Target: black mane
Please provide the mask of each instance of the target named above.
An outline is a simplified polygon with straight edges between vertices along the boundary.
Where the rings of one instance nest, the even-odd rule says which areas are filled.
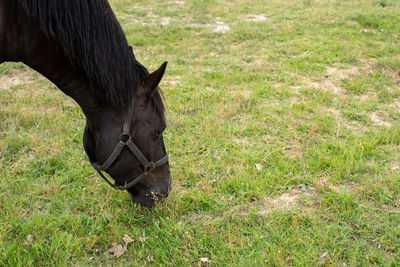
[[[91,83],[94,95],[103,102],[113,106],[120,105],[124,106],[129,103],[137,86],[138,79],[148,74],[148,70],[135,60],[133,53],[128,45],[126,38],[107,0],[17,0],[29,17],[38,22],[43,32],[50,38],[57,42],[69,60],[77,67],[86,74]],[[161,101],[160,95],[155,94],[156,102]]]

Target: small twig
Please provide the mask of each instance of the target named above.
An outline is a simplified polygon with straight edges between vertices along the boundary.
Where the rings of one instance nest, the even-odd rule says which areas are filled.
[[[97,174],[96,173],[91,175],[90,175],[84,178],[85,179],[90,179],[96,177]]]
[[[302,166],[303,172],[303,176],[306,177],[306,172],[305,161],[304,150],[304,146],[303,142],[300,142],[301,146],[301,152],[302,158],[303,168]]]
[[[274,150],[265,155],[261,161],[260,164],[262,163],[264,164],[267,160],[268,157],[277,152],[282,150],[286,150],[293,147],[294,146],[288,146],[286,147],[282,147]]]
[[[74,183],[68,183],[70,184],[65,184],[61,185],[61,188],[64,188],[69,186],[73,184]]]

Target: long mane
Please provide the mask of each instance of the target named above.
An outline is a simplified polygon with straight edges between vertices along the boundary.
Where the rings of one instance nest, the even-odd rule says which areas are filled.
[[[110,105],[125,105],[129,103],[137,86],[138,79],[148,74],[147,69],[137,62],[122,30],[107,0],[18,0],[19,4],[29,17],[38,22],[42,31],[59,45],[68,59],[89,78],[95,97]]]

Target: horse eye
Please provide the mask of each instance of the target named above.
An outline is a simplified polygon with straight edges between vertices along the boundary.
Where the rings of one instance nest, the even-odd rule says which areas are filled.
[[[162,131],[160,130],[155,130],[153,133],[153,138],[156,139],[157,139],[162,135]]]

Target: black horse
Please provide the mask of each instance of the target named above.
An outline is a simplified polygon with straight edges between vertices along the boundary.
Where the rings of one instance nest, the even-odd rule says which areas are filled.
[[[115,16],[107,0],[0,0],[0,63],[7,61],[23,62],[49,79],[61,90],[78,103],[86,117],[86,126],[83,138],[84,148],[93,166],[99,171],[100,175],[114,187],[127,190],[131,195],[133,201],[146,206],[154,206],[155,200],[167,195],[171,187],[170,169],[162,135],[166,125],[163,105],[158,86],[166,67],[166,62],[157,70],[151,74],[137,61]],[[104,177],[101,171],[105,171],[113,178],[114,182]]]

